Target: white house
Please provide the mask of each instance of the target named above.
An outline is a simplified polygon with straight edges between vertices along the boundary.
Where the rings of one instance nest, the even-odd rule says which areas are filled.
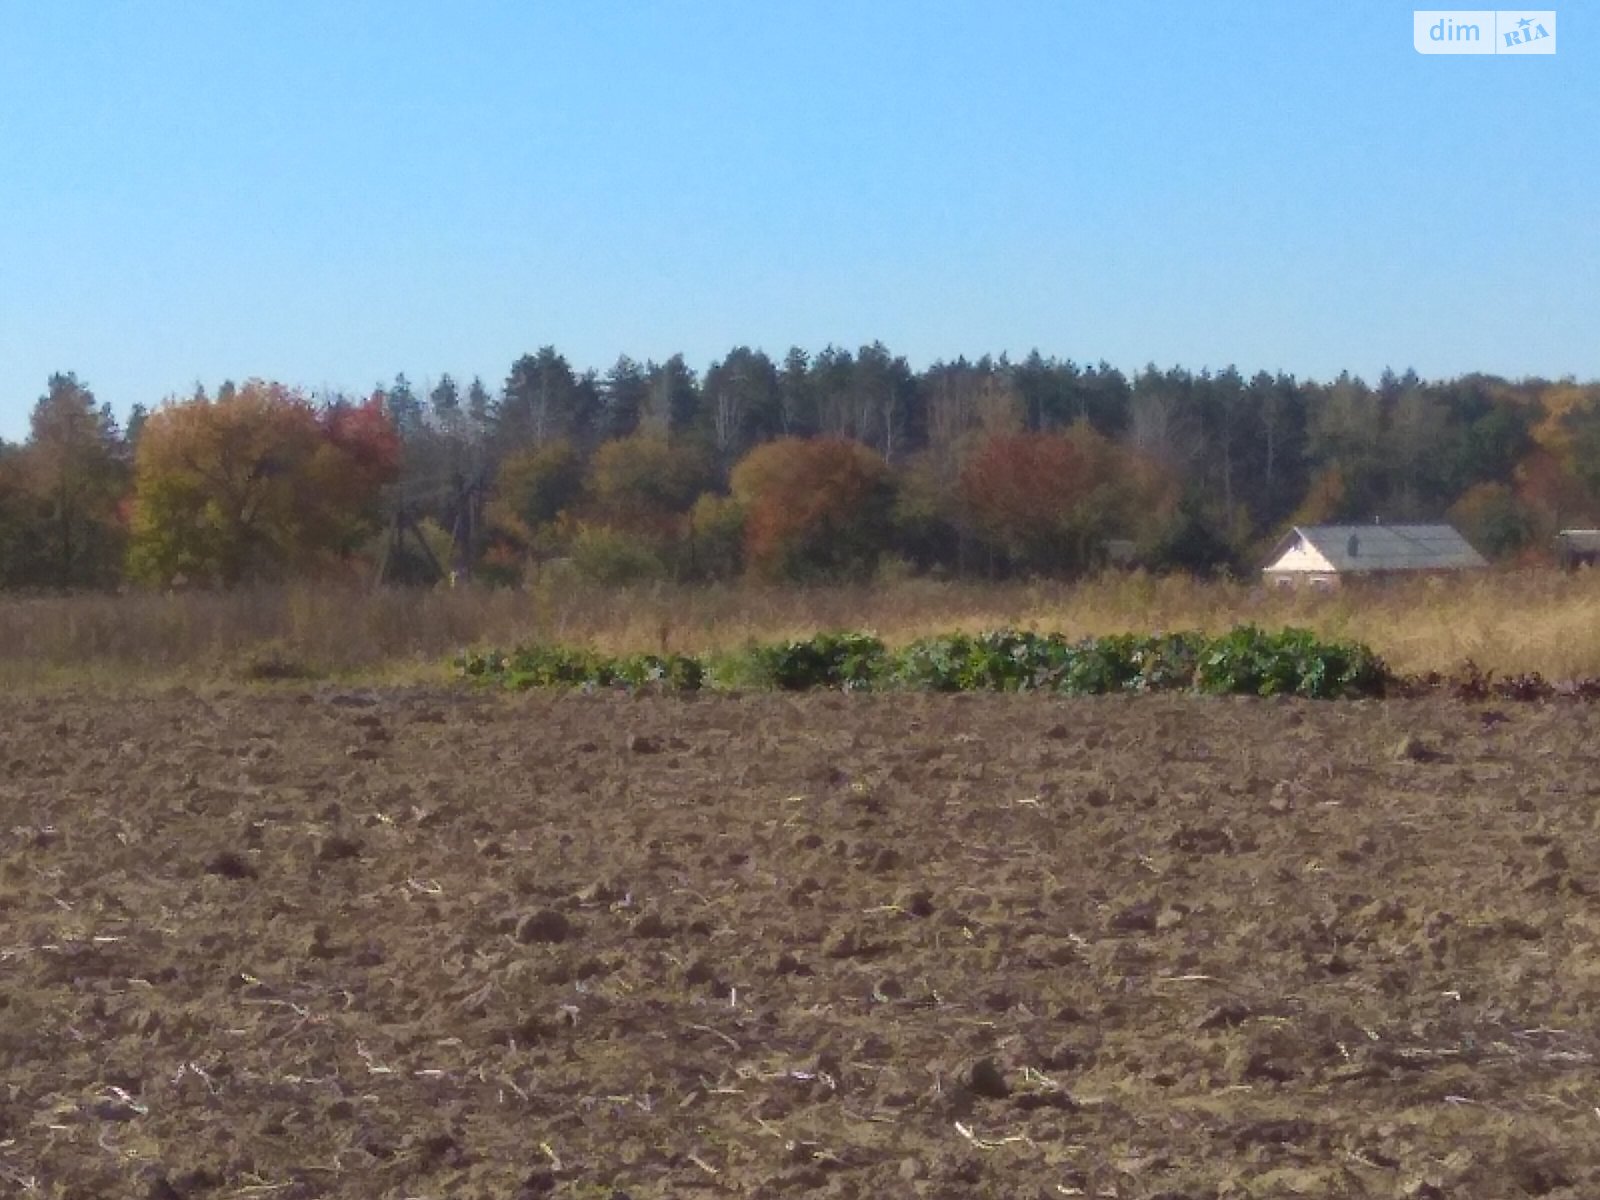
[[[1569,570],[1582,566],[1600,566],[1600,530],[1588,529],[1565,529],[1558,534],[1556,541],[1558,559],[1563,567]]]
[[[1486,568],[1488,562],[1454,529],[1447,525],[1373,525],[1297,526],[1280,540],[1262,574],[1268,586],[1334,588],[1349,577],[1376,577]]]

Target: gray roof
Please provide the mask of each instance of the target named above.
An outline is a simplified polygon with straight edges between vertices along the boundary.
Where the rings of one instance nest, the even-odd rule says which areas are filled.
[[[1558,535],[1558,541],[1571,549],[1583,552],[1588,552],[1600,550],[1600,530],[1586,529],[1569,529],[1560,531]]]
[[[1302,538],[1338,571],[1352,573],[1379,571],[1459,569],[1487,567],[1487,561],[1450,525],[1371,525],[1334,525],[1295,527],[1279,544],[1273,555],[1274,562]]]

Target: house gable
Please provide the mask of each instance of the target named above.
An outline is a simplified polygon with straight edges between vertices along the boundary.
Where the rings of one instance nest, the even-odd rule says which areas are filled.
[[[1331,525],[1297,527],[1281,541],[1265,571],[1270,573],[1293,572],[1336,573],[1342,575],[1418,571],[1460,570],[1487,567],[1487,563],[1456,530],[1447,525]]]
[[[1331,572],[1337,570],[1331,561],[1312,542],[1297,529],[1279,543],[1272,560],[1265,569],[1270,572]]]

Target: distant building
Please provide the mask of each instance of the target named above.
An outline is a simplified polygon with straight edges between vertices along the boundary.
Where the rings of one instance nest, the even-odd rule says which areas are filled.
[[[1133,539],[1107,539],[1102,546],[1104,561],[1107,566],[1126,569],[1138,565],[1138,545]]]
[[[1374,525],[1297,526],[1279,542],[1262,574],[1267,585],[1275,587],[1337,588],[1345,579],[1446,572],[1486,568],[1488,563],[1455,529],[1447,525]]]
[[[1574,570],[1581,566],[1600,566],[1600,530],[1588,529],[1568,529],[1560,531],[1556,538],[1556,552],[1560,565],[1567,570]]]

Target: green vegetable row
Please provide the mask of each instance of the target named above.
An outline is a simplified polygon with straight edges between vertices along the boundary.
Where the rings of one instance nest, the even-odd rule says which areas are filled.
[[[1360,643],[1322,641],[1308,630],[1290,628],[1271,633],[1247,624],[1215,638],[1197,633],[1113,636],[1073,641],[1062,635],[1005,630],[975,635],[954,634],[925,638],[893,651],[871,633],[823,633],[809,639],[751,647],[741,653],[707,658],[650,654],[610,657],[582,648],[535,644],[506,652],[467,653],[456,660],[460,672],[469,678],[519,689],[561,687],[681,690],[740,687],[791,690],[1044,691],[1067,695],[1170,691],[1269,696],[1282,694],[1325,699],[1381,695],[1392,677],[1380,658]]]

